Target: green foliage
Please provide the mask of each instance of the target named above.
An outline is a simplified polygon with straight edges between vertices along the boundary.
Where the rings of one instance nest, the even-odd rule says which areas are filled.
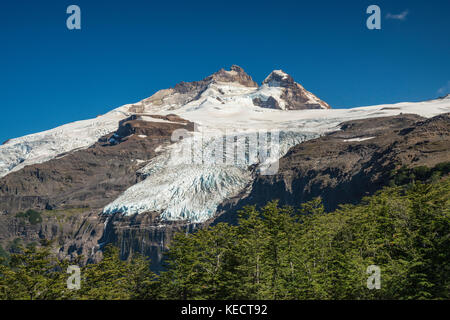
[[[148,260],[136,254],[129,262],[120,260],[118,247],[107,247],[104,253],[104,257],[100,263],[87,265],[81,269],[81,288],[77,290],[71,290],[66,287],[70,274],[66,273],[68,266],[75,263],[58,260],[52,252],[51,243],[43,241],[40,246],[34,245],[20,248],[20,252],[11,254],[9,264],[0,264],[0,299],[17,300],[31,300],[90,299],[99,300],[106,299],[110,300],[119,299],[153,299],[157,296],[156,291],[157,286],[156,275],[150,271]]]
[[[187,299],[195,297],[206,299],[213,299],[218,296],[226,298],[234,298],[233,281],[236,280],[229,263],[232,263],[234,253],[229,250],[234,247],[237,240],[235,236],[235,227],[221,223],[213,228],[200,231],[194,234],[188,234],[180,233],[176,235],[172,246],[167,254],[167,265],[168,271],[163,273],[160,280],[161,294],[161,298],[180,299]]]
[[[161,287],[167,289],[161,297],[172,299],[450,299],[450,293],[450,208],[450,179],[444,179],[437,183],[430,184],[414,183],[407,188],[399,187],[387,188],[370,197],[364,198],[360,205],[345,205],[327,215],[319,198],[303,204],[299,212],[289,207],[279,207],[276,201],[270,202],[260,210],[248,206],[241,212],[238,226],[218,225],[191,235],[181,234],[176,237],[167,255],[169,269],[161,275]],[[381,267],[381,290],[371,290],[367,288],[367,268],[370,264]],[[417,169],[414,174],[422,177],[429,174],[425,169]]]
[[[109,246],[105,248],[103,258],[98,264],[90,264],[82,269],[82,276],[81,289],[77,294],[80,299],[95,299],[102,300],[106,299],[110,300],[119,299],[125,299],[129,298],[126,288],[127,284],[127,264],[119,258],[119,252],[118,248]]]
[[[425,166],[421,166],[410,168],[404,166],[397,170],[392,170],[389,185],[392,186],[410,185],[417,181],[420,182],[437,182],[440,178],[449,174],[450,172],[450,162],[445,162],[438,164],[434,168],[429,168]]]
[[[98,264],[90,264],[81,269],[82,276],[81,289],[76,292],[76,299],[112,300],[135,299],[147,299],[155,297],[152,289],[156,286],[155,280],[157,276],[149,270],[149,262],[143,257],[136,255],[128,262],[120,259],[119,248],[107,245],[104,252],[103,258]]]
[[[57,270],[62,270],[66,267],[66,263],[55,258],[51,251],[50,247],[44,247],[38,248],[35,246],[29,246],[26,248],[21,248],[21,253],[13,253],[10,257],[9,265],[0,265],[0,299],[33,300],[66,299],[70,297],[70,293],[65,287],[65,275]]]
[[[25,212],[21,212],[16,214],[16,217],[27,221],[33,225],[35,225],[42,222],[42,220],[43,220],[40,212],[33,210],[30,209]]]
[[[19,238],[15,238],[14,240],[9,243],[9,252],[14,253],[19,253],[21,252],[23,247],[22,242],[23,241]]]
[[[9,253],[0,245],[0,264],[7,265],[8,265],[10,257]]]

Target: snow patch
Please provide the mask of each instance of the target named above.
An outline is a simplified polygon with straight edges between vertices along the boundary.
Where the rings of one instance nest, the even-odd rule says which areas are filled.
[[[369,140],[374,138],[376,137],[367,137],[363,138],[354,138],[342,140],[345,142],[359,142]]]

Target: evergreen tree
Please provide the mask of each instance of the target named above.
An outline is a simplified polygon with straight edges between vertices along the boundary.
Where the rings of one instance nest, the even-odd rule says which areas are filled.
[[[67,266],[67,262],[58,260],[51,252],[51,248],[49,243],[44,243],[43,247],[31,246],[21,248],[22,252],[11,254],[8,266],[0,265],[0,298],[5,299],[30,300],[40,300],[44,299],[48,300],[63,299],[71,298],[71,293],[66,287],[66,282],[67,276],[60,270],[66,270]]]

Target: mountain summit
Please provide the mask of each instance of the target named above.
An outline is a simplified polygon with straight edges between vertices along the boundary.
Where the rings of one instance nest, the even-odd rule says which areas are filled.
[[[284,108],[282,108],[278,105],[274,104],[272,108],[290,110],[315,109],[332,109],[329,105],[307,90],[293,79],[291,76],[281,70],[275,70],[263,81],[263,86],[265,85],[271,87],[281,88],[282,92],[280,98],[284,103]]]
[[[236,65],[232,65],[229,71],[222,69],[210,76],[203,81],[229,82],[238,83],[245,86],[257,88],[258,84],[244,71],[244,69]]]
[[[192,107],[209,106],[215,105],[216,108],[222,108],[228,104],[284,110],[325,109],[331,108],[328,104],[317,97],[295,81],[291,76],[280,70],[274,70],[264,81],[260,87],[240,66],[234,65],[228,70],[222,69],[200,81],[186,82],[180,82],[172,88],[159,91],[149,98],[144,100],[139,104],[133,106],[129,111],[134,113],[145,112],[151,112],[163,110],[177,110],[182,109],[186,106]]]

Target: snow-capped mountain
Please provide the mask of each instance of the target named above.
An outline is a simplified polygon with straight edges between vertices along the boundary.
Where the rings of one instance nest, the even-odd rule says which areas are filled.
[[[263,172],[269,168],[276,171],[277,161],[291,148],[302,142],[316,138],[329,132],[339,130],[338,125],[345,121],[395,115],[403,113],[414,113],[425,117],[450,112],[450,103],[448,99],[439,99],[416,103],[403,103],[346,109],[334,109],[294,81],[292,77],[280,70],[273,70],[260,86],[238,66],[232,66],[229,71],[223,69],[200,81],[178,84],[173,88],[161,90],[150,97],[137,103],[123,106],[97,118],[76,122],[43,132],[11,140],[0,147],[0,178],[30,165],[44,162],[93,145],[102,137],[116,132],[120,121],[135,115],[142,121],[169,123],[176,123],[161,117],[173,114],[196,124],[195,132],[180,132],[184,139],[172,139],[172,144],[161,145],[155,158],[144,162],[136,173],[141,179],[104,207],[102,211],[105,215],[119,213],[130,215],[148,212],[157,212],[164,221],[176,221],[203,222],[213,217],[221,203],[245,191],[253,181],[255,172]],[[270,155],[261,157],[261,139],[269,151]],[[146,135],[141,134],[137,138],[146,139]],[[243,157],[237,157],[239,148]],[[109,140],[115,142],[113,135]],[[268,148],[270,138],[272,143]]]
[[[172,88],[161,90],[141,101],[122,106],[96,118],[70,123],[47,131],[9,140],[0,147],[0,244],[11,243],[19,234],[26,244],[45,238],[59,244],[58,253],[61,258],[83,256],[91,262],[101,259],[101,249],[105,244],[112,243],[119,246],[124,259],[136,250],[152,258],[155,270],[160,268],[161,255],[176,232],[191,232],[197,228],[220,222],[235,222],[237,210],[246,205],[263,205],[269,200],[280,199],[281,203],[295,206],[321,195],[325,206],[331,210],[341,203],[352,203],[386,185],[390,171],[403,166],[432,166],[449,161],[450,101],[449,96],[422,102],[411,102],[344,109],[331,109],[328,104],[306,90],[283,71],[275,70],[259,85],[239,67],[234,66],[229,70],[220,70],[200,81],[179,83]],[[42,222],[35,225],[20,222],[15,214],[29,209],[41,212]]]

